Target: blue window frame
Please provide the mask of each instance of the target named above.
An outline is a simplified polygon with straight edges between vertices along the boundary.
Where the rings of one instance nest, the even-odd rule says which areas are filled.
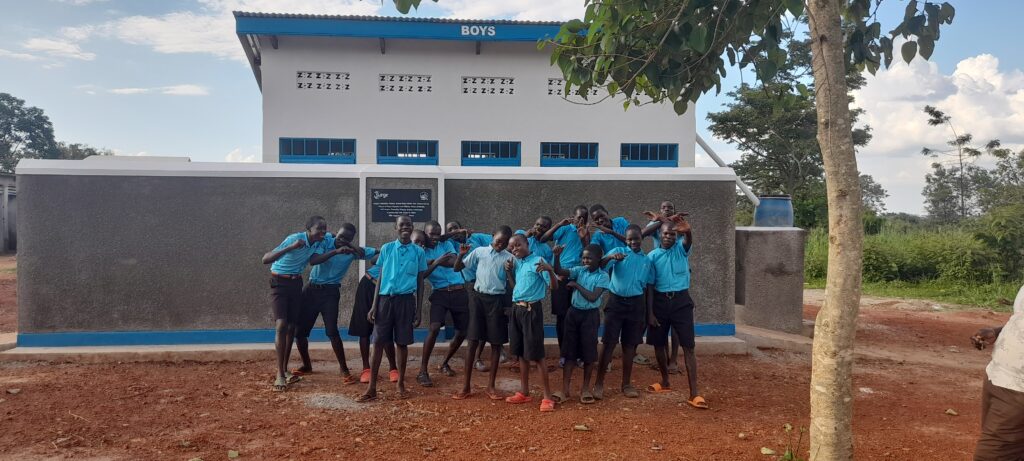
[[[598,143],[542,142],[540,163],[542,167],[570,167],[575,166],[594,167],[598,166]]]
[[[355,139],[296,138],[279,138],[279,163],[318,163],[351,164],[356,163]]]
[[[622,143],[621,147],[620,166],[625,167],[678,167],[678,144],[629,143]]]
[[[434,140],[377,140],[377,164],[438,165],[438,141]]]
[[[521,166],[521,143],[512,141],[462,141],[461,164],[464,166]]]

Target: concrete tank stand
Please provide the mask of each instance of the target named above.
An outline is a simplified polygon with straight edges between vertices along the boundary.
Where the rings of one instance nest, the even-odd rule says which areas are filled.
[[[736,227],[736,248],[736,321],[740,324],[790,333],[799,334],[802,328],[803,273],[806,230],[794,227]]]

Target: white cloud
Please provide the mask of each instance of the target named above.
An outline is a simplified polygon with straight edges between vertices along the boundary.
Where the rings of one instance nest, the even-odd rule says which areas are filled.
[[[855,93],[855,105],[866,110],[860,122],[869,124],[873,130],[873,139],[867,147],[861,150],[859,166],[864,173],[871,174],[890,191],[889,208],[900,211],[921,212],[923,207],[920,192],[924,185],[924,176],[929,171],[932,160],[919,154],[922,147],[942,148],[951,135],[947,127],[932,127],[927,124],[928,117],[923,111],[924,105],[933,105],[952,117],[952,122],[961,133],[971,132],[979,145],[990,139],[1000,139],[1007,147],[1018,148],[1024,143],[1024,74],[1019,69],[999,70],[999,59],[986,53],[959,61],[952,74],[943,74],[935,63],[915,59],[910,65],[898,64],[887,70],[880,70],[876,76],[870,77],[866,86]]]
[[[13,52],[5,49],[0,49],[0,58],[8,58],[17,60],[28,61],[37,61],[43,59],[40,57],[35,55],[24,53]]]
[[[52,0],[59,3],[70,4],[76,6],[83,6],[88,5],[94,3],[100,3],[110,1],[108,0]]]
[[[67,58],[91,61],[97,56],[93,53],[83,51],[78,44],[72,42],[67,40],[42,38],[34,38],[28,40],[21,45],[28,50],[41,52],[55,58]]]
[[[435,5],[445,10],[450,18],[479,19],[510,18],[517,20],[565,20],[582,17],[585,11],[584,5],[581,0],[517,0],[495,1],[465,0],[442,0]]]
[[[208,89],[200,85],[188,84],[175,85],[149,88],[139,87],[129,87],[108,89],[107,93],[122,95],[133,95],[153,93],[158,93],[166,95],[183,96],[204,96],[209,94]],[[76,88],[88,91],[96,89],[90,85],[81,85]]]
[[[255,163],[259,161],[257,154],[244,155],[241,148],[236,148],[226,154],[225,159],[226,162],[238,162]]]

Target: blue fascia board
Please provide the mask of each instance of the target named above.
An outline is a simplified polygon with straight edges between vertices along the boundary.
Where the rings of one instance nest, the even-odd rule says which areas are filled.
[[[535,42],[542,39],[555,37],[561,28],[557,25],[513,24],[486,24],[474,23],[470,24],[346,19],[316,18],[284,18],[236,17],[236,33],[241,36],[249,34],[258,35],[349,37],[365,38],[420,39],[478,41],[512,41]]]
[[[335,156],[313,155],[281,155],[279,159],[279,163],[319,164],[355,164],[356,162],[355,156]]]
[[[678,160],[620,160],[620,167],[678,167]]]
[[[270,343],[274,341],[275,329],[237,329],[235,330],[183,330],[161,331],[104,331],[49,333],[17,333],[17,347],[52,347],[165,345],[216,344]],[[697,336],[735,336],[735,324],[695,324],[695,332]],[[323,342],[328,341],[323,328],[316,328],[312,331],[309,340],[315,342]],[[421,342],[425,340],[429,330],[425,328],[414,329],[414,341]],[[555,325],[545,325],[545,336],[549,338],[556,337]],[[359,338],[349,336],[341,327],[341,337],[343,341],[355,341]],[[440,339],[449,339],[453,336],[446,325],[444,334]]]

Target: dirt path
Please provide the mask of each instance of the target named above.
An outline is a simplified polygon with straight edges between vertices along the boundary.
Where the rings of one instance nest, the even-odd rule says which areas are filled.
[[[676,392],[626,400],[617,390],[618,368],[608,377],[613,389],[605,400],[594,405],[566,404],[551,414],[540,414],[534,404],[519,406],[490,402],[480,393],[465,402],[449,399],[459,380],[435,375],[436,388],[424,389],[412,383],[413,399],[396,401],[392,385],[384,382],[381,401],[363,406],[352,401],[364,388],[342,385],[329,363],[315,363],[320,370],[290,391],[279,395],[268,390],[272,362],[90,365],[26,363],[0,363],[0,459],[226,459],[229,450],[237,450],[243,459],[604,459],[765,460],[760,447],[782,451],[788,439],[782,424],[807,427],[809,358],[806,354],[767,350],[744,357],[703,357],[700,363],[701,390],[712,406],[710,411],[694,410],[683,403],[685,384],[681,376],[673,376]],[[970,457],[978,429],[980,385],[989,353],[968,349],[966,338],[980,326],[999,323],[1007,316],[983,311],[903,309],[869,301],[861,312],[857,347],[878,354],[878,358],[859,359],[855,371],[855,440],[858,459],[895,459],[962,460]],[[499,375],[499,387],[510,392],[519,385],[515,375],[504,369]],[[655,381],[656,373],[643,367],[633,379],[637,385]],[[811,319],[818,307],[811,295],[804,314]],[[561,378],[553,374],[552,385],[560,386]],[[589,431],[573,430],[579,424],[587,425]]]
[[[17,323],[16,269],[16,255],[0,255],[0,333],[10,333],[16,331]]]

